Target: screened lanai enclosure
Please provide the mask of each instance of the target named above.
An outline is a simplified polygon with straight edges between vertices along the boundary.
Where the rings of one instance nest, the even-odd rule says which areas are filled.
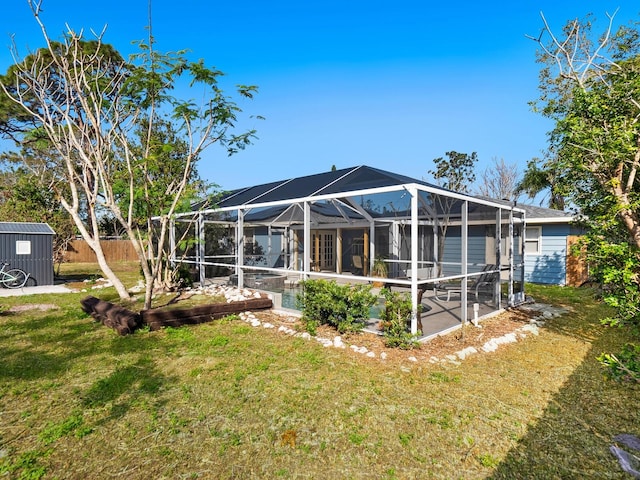
[[[222,196],[213,207],[179,215],[172,222],[172,261],[191,266],[201,284],[223,280],[244,286],[267,290],[286,295],[293,291],[300,280],[322,278],[344,283],[382,282],[387,287],[404,291],[411,296],[414,311],[408,326],[412,333],[421,333],[423,339],[456,328],[469,321],[474,322],[524,300],[523,234],[525,225],[524,209],[446,190],[420,180],[365,166],[358,166],[235,190]],[[372,275],[374,265],[386,265],[384,278]]]

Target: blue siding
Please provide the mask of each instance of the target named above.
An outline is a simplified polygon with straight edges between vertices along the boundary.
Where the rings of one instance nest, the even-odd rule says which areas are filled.
[[[483,266],[486,262],[486,231],[484,226],[470,226],[468,233],[468,271],[472,272],[482,270]]]
[[[444,251],[442,255],[443,268],[443,275],[447,276],[460,274],[461,248],[461,231],[460,227],[448,227],[447,230],[444,245]]]
[[[566,281],[567,236],[571,232],[568,224],[562,225],[542,225],[541,253],[538,255],[525,254],[525,281],[534,283],[564,285]],[[536,226],[534,223],[527,226]]]
[[[486,237],[485,228],[480,226],[470,226],[468,232],[468,244],[467,248],[468,262],[468,271],[472,272],[481,270],[486,262]],[[460,227],[448,227],[445,243],[443,261],[444,265],[443,270],[443,275],[456,275],[461,273],[460,265],[461,261],[461,231]]]

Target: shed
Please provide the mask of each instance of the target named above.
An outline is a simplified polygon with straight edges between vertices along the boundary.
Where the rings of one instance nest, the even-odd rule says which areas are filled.
[[[45,223],[0,222],[0,261],[9,263],[9,268],[19,268],[28,273],[32,284],[41,285],[52,285],[54,281],[53,250],[53,237],[55,233],[51,227]]]

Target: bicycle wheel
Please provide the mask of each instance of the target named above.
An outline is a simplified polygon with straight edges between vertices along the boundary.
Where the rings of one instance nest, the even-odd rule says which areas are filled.
[[[27,278],[27,274],[23,271],[19,269],[12,269],[3,273],[5,273],[5,277],[3,280],[3,282],[7,288],[20,288],[26,284]]]

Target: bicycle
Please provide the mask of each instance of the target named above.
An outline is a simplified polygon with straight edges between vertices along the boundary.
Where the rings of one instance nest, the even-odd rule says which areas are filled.
[[[17,268],[6,270],[4,269],[9,266],[9,263],[3,262],[0,271],[0,284],[5,287],[11,289],[20,288],[24,286],[27,282],[30,275],[22,270]]]

